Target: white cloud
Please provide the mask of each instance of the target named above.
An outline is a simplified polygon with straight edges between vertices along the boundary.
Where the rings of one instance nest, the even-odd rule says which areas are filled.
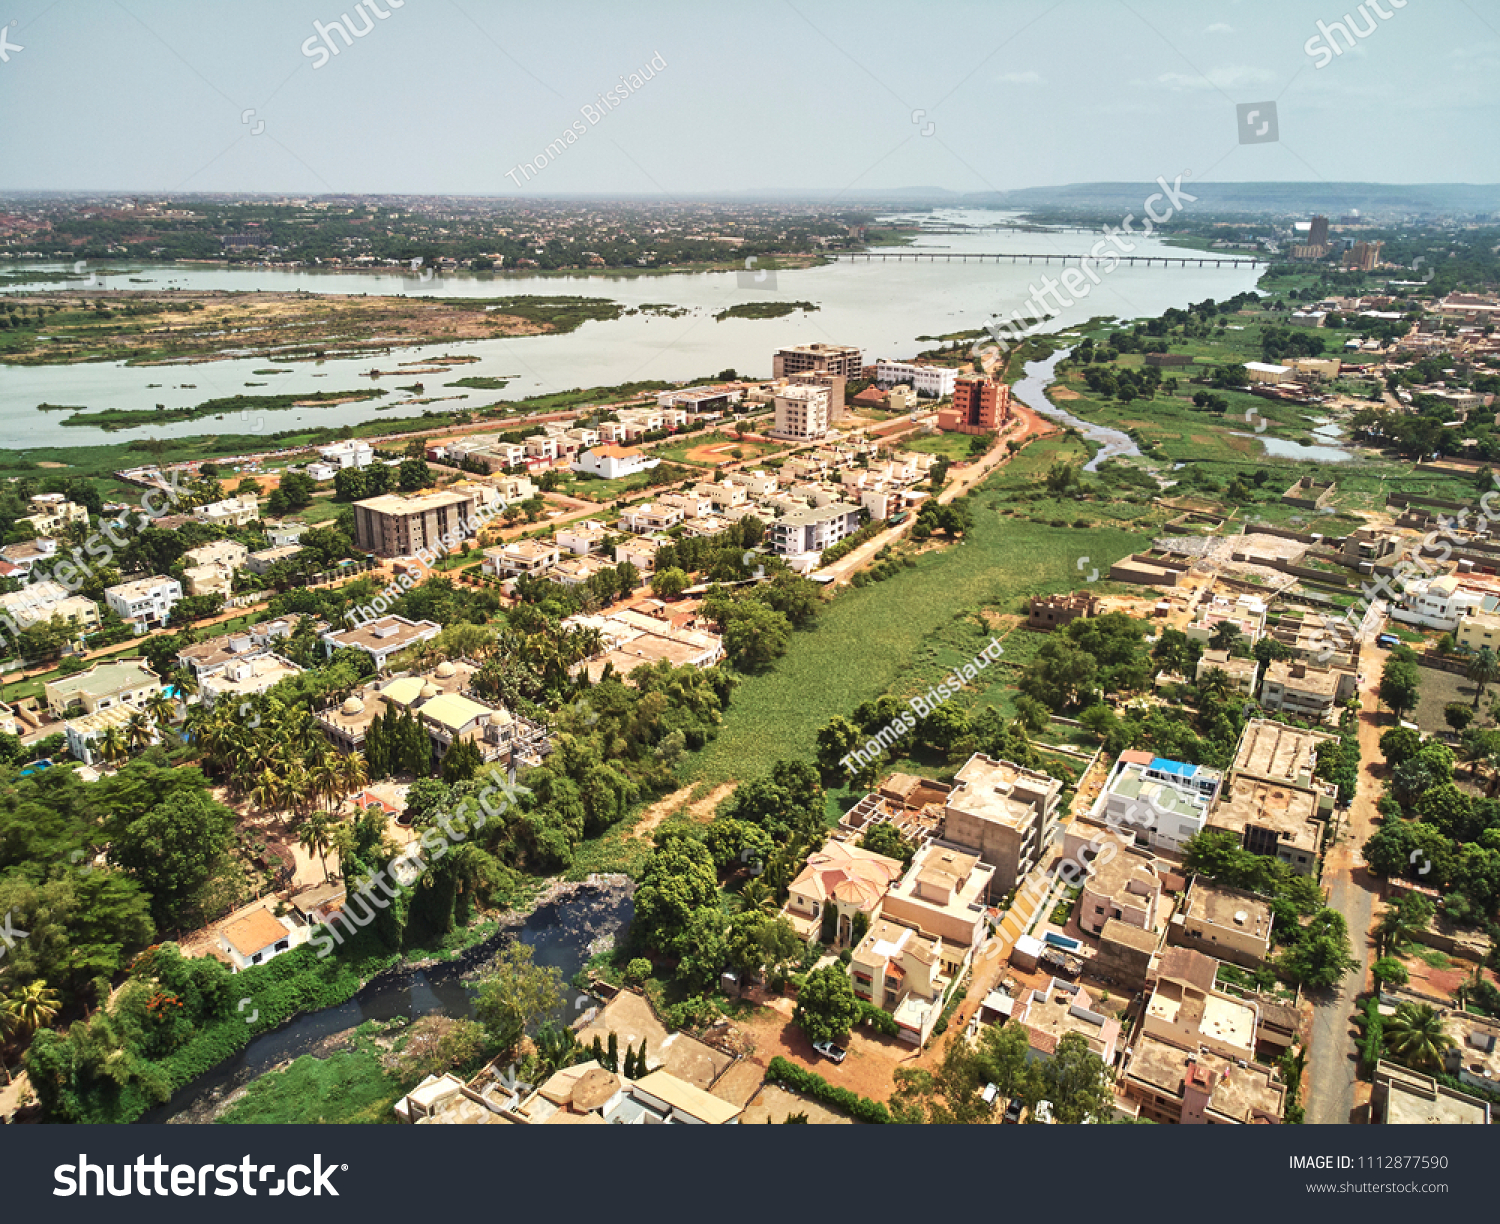
[[[1003,73],[995,78],[997,83],[1032,85],[1043,83],[1043,79],[1038,72],[1027,70],[1029,71]]]
[[[1204,33],[1209,34],[1232,34],[1236,31],[1229,25],[1222,22],[1217,22],[1210,25],[1205,29]]]
[[[1159,75],[1153,83],[1173,91],[1231,90],[1254,86],[1274,84],[1277,75],[1266,69],[1244,66],[1228,66],[1213,69],[1201,74],[1170,72]]]

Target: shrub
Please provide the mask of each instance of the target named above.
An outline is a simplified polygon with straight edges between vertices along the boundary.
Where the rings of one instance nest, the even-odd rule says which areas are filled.
[[[634,958],[626,965],[625,976],[627,981],[638,985],[651,976],[653,965],[647,958]]]
[[[870,1023],[873,1028],[887,1036],[896,1037],[900,1035],[900,1027],[892,1015],[871,1003],[861,1001],[861,1021]]]
[[[766,1082],[778,1084],[843,1112],[857,1121],[872,1124],[887,1124],[893,1121],[885,1105],[834,1085],[815,1073],[799,1067],[778,1055],[771,1060],[765,1075]]]

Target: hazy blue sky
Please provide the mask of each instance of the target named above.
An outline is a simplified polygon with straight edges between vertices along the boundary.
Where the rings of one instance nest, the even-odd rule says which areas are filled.
[[[1149,180],[1190,170],[1197,180],[1500,181],[1500,142],[1494,138],[1500,88],[1500,6],[1489,0],[1385,0],[1386,21],[1348,1],[991,0],[980,4],[796,3],[499,3],[489,0],[373,0],[383,20],[345,0],[257,0],[256,4],[174,0],[12,0],[0,55],[0,189],[469,193],[485,194],[821,192],[930,186],[976,191],[1099,180]],[[1235,104],[1276,100],[1280,141],[1240,144]],[[593,126],[581,109],[654,57],[667,66]],[[370,33],[325,61],[303,51],[315,29],[345,15]],[[1309,39],[1348,13],[1371,34],[1338,57],[1306,49]],[[575,142],[520,188],[505,172],[540,153],[576,122]]]

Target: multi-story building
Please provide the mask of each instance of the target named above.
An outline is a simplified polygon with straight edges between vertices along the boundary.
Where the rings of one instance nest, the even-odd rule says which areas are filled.
[[[881,905],[881,916],[918,929],[925,936],[941,938],[948,948],[974,950],[986,935],[986,902],[994,869],[972,854],[933,840],[921,848],[900,880],[888,890]]]
[[[1251,852],[1281,859],[1303,874],[1315,875],[1328,815],[1332,809],[1337,788],[1315,777],[1318,748],[1336,737],[1322,733],[1305,731],[1258,718],[1246,724],[1229,777],[1209,812],[1205,827],[1232,833]]]
[[[1075,1033],[1083,1037],[1090,1050],[1108,1066],[1113,1064],[1121,1031],[1120,1021],[1097,1010],[1097,1001],[1089,990],[1080,984],[1052,978],[1045,989],[1033,989],[1024,993],[1013,1007],[1010,1023],[1019,1024],[1028,1035],[1029,1057],[1036,1060],[1049,1059],[1055,1054],[1058,1044],[1065,1036]]]
[[[1451,1125],[1456,1124],[1491,1125],[1491,1107],[1486,1100],[1460,1092],[1436,1081],[1433,1077],[1381,1060],[1376,1064],[1370,1105],[1372,1121],[1379,1124]]]
[[[557,528],[553,538],[560,547],[577,556],[584,556],[600,551],[609,534],[603,523],[597,520],[583,520]]]
[[[972,435],[997,432],[1008,420],[1010,415],[1009,401],[1010,389],[1007,384],[998,383],[988,378],[955,378],[951,407],[938,411],[937,423],[938,429]]]
[[[1311,218],[1308,235],[1309,244],[1319,246],[1327,246],[1329,225],[1328,218],[1322,215],[1316,215]]]
[[[259,518],[260,514],[258,498],[254,494],[246,493],[194,508],[192,514],[199,522],[223,526],[243,526]]]
[[[969,948],[948,946],[941,938],[928,938],[915,928],[878,916],[852,953],[850,971],[856,996],[891,1013],[900,1029],[901,1038],[915,1045],[923,1044],[937,1023],[948,991],[956,986],[968,961]]]
[[[356,546],[363,550],[384,557],[406,557],[415,555],[420,548],[431,552],[446,551],[453,541],[473,534],[474,500],[467,495],[451,492],[435,492],[416,496],[386,494],[354,503]],[[447,547],[441,542],[446,535],[449,540]]]
[[[557,563],[560,557],[560,550],[556,545],[534,540],[518,540],[501,546],[484,550],[481,569],[484,573],[503,578],[525,575],[539,576]]]
[[[925,365],[881,359],[876,362],[875,382],[883,388],[899,384],[911,385],[920,397],[937,398],[954,395],[958,371],[952,368]]]
[[[600,445],[580,454],[572,465],[572,470],[579,473],[597,476],[604,479],[615,479],[629,476],[657,467],[661,460],[648,458],[645,453],[637,448],[614,445]]]
[[[1144,930],[1156,931],[1161,911],[1162,884],[1149,855],[1132,848],[1124,848],[1111,855],[1101,855],[1084,880],[1076,911],[1078,926],[1087,933],[1097,936],[1111,918]]]
[[[1378,265],[1383,244],[1381,241],[1362,241],[1354,244],[1352,248],[1344,253],[1342,263],[1345,268],[1363,271],[1371,271]]]
[[[1223,672],[1227,676],[1235,691],[1246,697],[1254,697],[1259,676],[1260,665],[1257,660],[1237,657],[1224,650],[1204,649],[1195,667],[1194,678],[1200,685],[1210,673],[1217,670]]]
[[[1357,687],[1356,674],[1351,668],[1323,667],[1299,660],[1276,660],[1268,663],[1265,679],[1261,689],[1260,704],[1268,711],[1287,713],[1312,720],[1335,721],[1339,705],[1353,695]]]
[[[38,580],[27,584],[17,591],[0,594],[0,614],[10,619],[19,630],[36,624],[51,621],[55,615],[82,633],[92,633],[100,628],[99,608],[95,602],[82,596],[70,594],[62,584],[51,580]]]
[[[1259,1016],[1256,1004],[1216,989],[1217,959],[1185,947],[1169,947],[1161,954],[1155,987],[1149,996],[1142,1018],[1142,1031],[1186,1050],[1208,1050],[1229,1059],[1246,1060],[1254,1057]]]
[[[944,808],[943,839],[977,851],[981,859],[996,869],[990,883],[990,898],[1007,895],[1035,865],[1055,837],[1062,782],[1049,775],[977,753],[958,771]]]
[[[1254,893],[1221,885],[1201,875],[1190,880],[1186,896],[1169,923],[1167,937],[1169,943],[1198,951],[1252,970],[1258,969],[1270,955],[1274,914],[1268,900]]]
[[[158,575],[137,579],[107,588],[104,592],[108,606],[138,632],[166,625],[173,607],[183,596],[183,587],[173,578]]]
[[[290,544],[263,549],[248,554],[245,563],[245,568],[258,575],[263,575],[270,571],[277,564],[290,561],[302,551],[302,546],[295,544]]]
[[[363,650],[371,656],[378,670],[383,670],[391,657],[413,646],[436,637],[441,631],[441,626],[435,622],[423,620],[414,622],[400,616],[386,615],[363,623],[351,629],[324,632],[320,638],[330,658],[336,650],[347,648]]]
[[[700,386],[660,392],[657,397],[658,406],[664,409],[679,408],[690,413],[723,413],[731,411],[744,397],[744,389],[736,387],[730,388]]]
[[[803,869],[789,887],[783,914],[805,939],[819,935],[827,911],[832,910],[834,942],[839,946],[856,944],[877,914],[890,889],[899,881],[905,869],[901,862],[843,841],[829,839],[822,848],[808,856]]]
[[[807,440],[820,438],[826,435],[830,427],[831,419],[828,388],[820,386],[789,386],[776,393],[774,404],[774,423],[771,432],[774,437],[792,440]]]
[[[1217,594],[1200,603],[1190,624],[1183,630],[1191,640],[1208,642],[1221,624],[1232,624],[1239,632],[1239,638],[1252,647],[1266,631],[1267,606],[1264,600],[1248,594],[1241,594],[1232,599]]]
[[[801,373],[835,374],[847,379],[859,379],[864,365],[862,351],[855,346],[812,344],[778,349],[773,355],[773,378],[779,380]]]
[[[1121,754],[1091,811],[1093,821],[1112,825],[1141,846],[1179,854],[1184,843],[1203,829],[1209,807],[1218,791],[1223,775],[1208,768],[1157,757],[1144,751],[1130,750]]]
[[[361,468],[368,466],[375,460],[372,446],[367,442],[359,440],[349,440],[318,448],[318,453],[323,460],[336,469]]]
[[[834,502],[828,505],[795,510],[770,524],[768,532],[771,549],[784,557],[822,551],[860,529],[861,508],[844,502]]]
[[[683,506],[662,501],[655,501],[628,507],[621,512],[619,523],[624,530],[637,534],[652,534],[668,530],[683,521],[685,514]]]
[[[56,718],[63,719],[79,713],[92,714],[123,705],[138,708],[163,687],[161,679],[141,662],[129,661],[97,664],[86,671],[44,683],[44,698],[49,712]]]
[[[28,504],[29,515],[19,520],[17,524],[28,523],[37,536],[50,536],[62,530],[65,526],[75,523],[88,524],[89,514],[86,508],[68,500],[64,493],[43,493],[34,495]]]
[[[1455,637],[1458,645],[1475,652],[1485,649],[1495,652],[1500,651],[1500,613],[1471,609],[1459,622]]]

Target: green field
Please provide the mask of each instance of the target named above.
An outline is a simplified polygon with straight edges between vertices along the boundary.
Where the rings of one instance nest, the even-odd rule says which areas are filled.
[[[974,499],[974,529],[962,543],[925,553],[914,568],[862,589],[842,589],[809,630],[793,634],[791,648],[769,673],[747,677],[737,686],[720,737],[684,764],[685,781],[741,779],[763,775],[778,758],[813,760],[817,733],[834,713],[849,714],[859,704],[887,693],[902,697],[922,692],[956,664],[970,661],[991,638],[979,611],[1017,612],[1025,595],[1066,591],[1080,585],[1079,559],[1087,556],[1086,569],[1100,568],[1146,545],[1146,537],[1108,525],[1085,530],[1015,521],[987,505],[991,493],[1027,486],[1061,454],[1081,455],[1079,444],[1064,439],[1033,445],[981,485]],[[1007,681],[998,675],[979,700],[999,704]]]

